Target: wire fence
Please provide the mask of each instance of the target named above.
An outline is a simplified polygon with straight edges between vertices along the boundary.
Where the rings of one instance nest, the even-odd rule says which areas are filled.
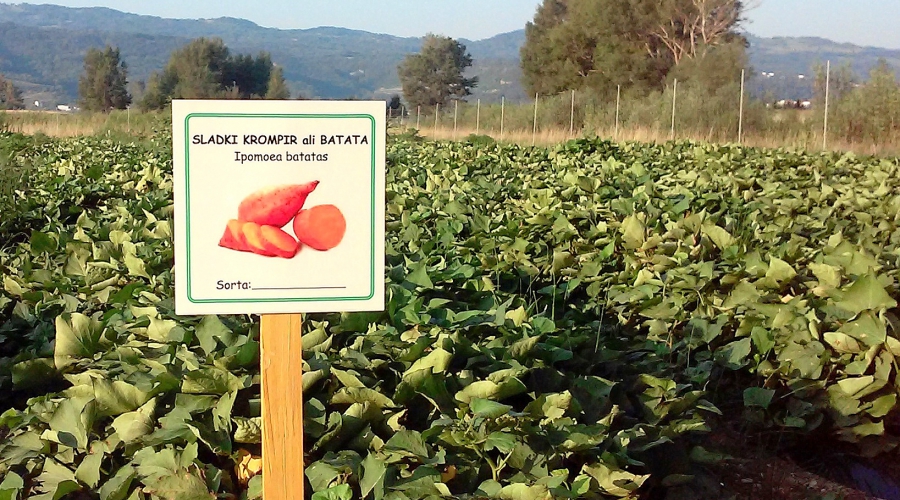
[[[874,124],[866,125],[867,114],[858,102],[853,110],[850,102],[833,109],[831,99],[831,65],[829,60],[825,69],[824,96],[804,109],[785,109],[747,96],[746,72],[742,70],[737,81],[722,86],[713,92],[689,82],[672,81],[663,91],[639,96],[618,86],[613,96],[600,96],[586,92],[570,91],[554,95],[535,95],[532,104],[511,104],[502,97],[499,103],[452,101],[449,106],[443,107],[388,110],[391,124],[403,128],[414,128],[424,135],[457,140],[473,135],[486,135],[501,141],[536,144],[587,136],[609,137],[615,140],[659,141],[685,139],[775,147],[792,146],[808,149],[841,149],[894,153],[900,151],[900,98],[896,108],[882,111],[897,114],[899,118],[888,126]]]

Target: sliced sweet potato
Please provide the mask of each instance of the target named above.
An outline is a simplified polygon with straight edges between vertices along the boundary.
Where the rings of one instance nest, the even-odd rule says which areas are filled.
[[[257,254],[274,258],[275,254],[266,249],[261,232],[261,226],[253,222],[246,222],[243,226],[243,233],[250,251]]]
[[[240,251],[250,251],[242,231],[243,223],[240,221],[233,219],[228,221],[227,226],[219,242],[219,246],[230,249]]]
[[[261,240],[265,250],[279,257],[288,258],[292,258],[296,255],[299,248],[298,242],[290,235],[277,227],[264,225],[260,227]]]

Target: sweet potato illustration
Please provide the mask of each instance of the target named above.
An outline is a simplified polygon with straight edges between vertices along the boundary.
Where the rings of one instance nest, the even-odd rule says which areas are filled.
[[[317,250],[329,250],[337,246],[342,240],[346,231],[346,221],[341,211],[334,205],[327,204],[312,207],[308,209],[301,210],[294,219],[293,226],[294,232],[300,242]]]
[[[309,194],[313,192],[318,185],[318,180],[304,184],[274,186],[261,189],[249,195],[238,206],[238,220],[246,222],[253,222],[261,226],[266,225],[282,228],[301,210]]]
[[[299,249],[299,243],[289,234],[278,228],[271,226],[261,226],[252,222],[245,222],[232,219],[228,223],[225,231],[220,241],[219,246],[237,251],[250,252],[265,256],[272,257],[276,256],[286,258],[293,258]]]
[[[250,251],[243,233],[243,227],[244,223],[236,219],[228,220],[227,226],[219,243],[219,246],[239,251]]]
[[[266,247],[263,240],[262,229],[260,225],[254,222],[245,222],[243,226],[243,233],[246,239],[247,244],[251,252],[261,255],[272,257],[276,256],[275,252],[270,252]]]
[[[299,243],[290,235],[277,227],[264,225],[260,227],[261,240],[265,250],[279,257],[288,258],[293,258],[296,254],[299,248]]]

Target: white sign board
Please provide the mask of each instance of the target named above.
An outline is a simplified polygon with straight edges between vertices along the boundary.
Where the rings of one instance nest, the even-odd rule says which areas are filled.
[[[176,315],[379,311],[384,310],[385,102],[363,101],[176,100],[172,102],[174,163]]]

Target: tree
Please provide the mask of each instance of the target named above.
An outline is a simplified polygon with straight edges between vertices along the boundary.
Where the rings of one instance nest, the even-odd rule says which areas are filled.
[[[270,85],[275,85],[273,91],[274,95],[283,95],[283,91],[278,89],[279,82],[284,85],[282,68],[275,68],[268,53],[261,52],[256,58],[249,55],[233,55],[220,38],[198,38],[172,53],[166,66],[162,72],[153,74],[149,79],[144,97],[140,104],[143,109],[161,109],[168,105],[172,99],[261,99],[269,95]]]
[[[434,107],[439,104],[444,106],[452,99],[462,100],[466,96],[471,95],[471,90],[477,85],[478,77],[464,78],[464,71],[472,65],[472,57],[467,53],[465,45],[451,38],[429,34],[425,37],[420,54],[409,54],[398,67],[398,71],[404,95],[410,106]]]
[[[24,102],[20,90],[14,85],[12,81],[7,79],[0,73],[0,109],[5,110],[24,109]]]
[[[290,91],[284,79],[283,70],[280,66],[275,66],[271,71],[266,93],[265,98],[269,100],[285,100],[290,98]]]
[[[683,63],[700,59],[712,54],[737,64],[746,59],[739,53],[745,42],[736,31],[745,5],[739,0],[545,0],[538,8],[533,21],[526,26],[526,41],[521,50],[523,82],[530,93],[552,94],[572,89],[589,89],[601,93],[614,93],[617,86],[650,90],[663,88],[672,69]]]
[[[127,90],[127,65],[120,58],[119,49],[108,46],[103,50],[92,48],[86,54],[84,60],[84,70],[79,82],[79,103],[82,108],[89,111],[107,112],[113,109],[125,109],[131,102],[131,97]]]

